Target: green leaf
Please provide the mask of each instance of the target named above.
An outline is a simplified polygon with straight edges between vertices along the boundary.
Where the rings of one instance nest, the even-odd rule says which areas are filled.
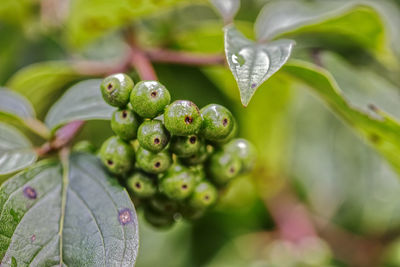
[[[239,11],[240,5],[240,0],[209,0],[218,11],[221,15],[225,22],[225,23],[229,23],[233,21],[233,19],[238,11]]]
[[[68,62],[43,62],[28,66],[18,71],[7,83],[7,87],[19,93],[29,99],[37,113],[40,119],[48,109],[59,96],[65,87],[72,82],[82,78]]]
[[[19,267],[28,265],[35,266],[134,266],[138,249],[138,227],[135,209],[127,193],[118,183],[116,179],[110,178],[103,169],[101,164],[94,156],[83,154],[75,154],[61,164],[55,161],[41,162],[28,170],[15,176],[2,185],[0,189],[0,258],[3,264],[9,266],[14,257]]]
[[[400,124],[394,119],[384,112],[378,109],[374,106],[371,106],[372,111],[374,111],[374,116],[365,113],[355,108],[344,98],[341,90],[332,76],[325,70],[307,62],[297,61],[292,61],[284,67],[285,72],[288,73],[307,86],[314,92],[332,109],[334,113],[338,115],[351,126],[370,144],[384,156],[392,165],[397,172],[400,173]]]
[[[266,5],[261,12],[256,22],[255,29],[258,40],[268,40],[276,38],[289,38],[294,39],[310,37],[305,44],[315,46],[315,42],[320,42],[324,47],[350,48],[348,49],[360,48],[373,54],[386,63],[393,63],[393,54],[390,45],[390,40],[386,32],[386,28],[381,15],[375,8],[365,4],[361,4],[349,1],[313,1],[315,2],[303,1],[279,1]]]
[[[66,29],[65,33],[69,43],[73,46],[79,48],[88,43],[98,38],[112,30],[116,30],[118,27],[129,24],[133,20],[153,13],[159,11],[163,11],[167,8],[172,6],[180,2],[184,2],[188,0],[156,0],[158,1],[141,0],[137,1],[127,0],[112,1],[106,0],[94,0],[90,1],[84,0],[72,0],[67,21]]]
[[[100,89],[101,79],[93,79],[91,80],[83,81],[75,85],[66,91],[66,92],[52,107],[46,117],[45,121],[48,126],[53,129],[63,124],[76,120],[110,120],[112,114],[115,109],[107,104],[103,99]]]
[[[22,169],[30,165],[36,161],[37,155],[34,149],[28,140],[18,130],[13,127],[3,123],[0,123],[0,175],[11,173]]]
[[[0,111],[11,114],[15,115],[17,117],[27,119],[36,117],[35,116],[35,112],[32,106],[27,99],[17,93],[14,92],[6,89],[7,88],[0,88]]]
[[[232,25],[225,27],[225,52],[229,66],[239,86],[241,101],[244,106],[247,106],[257,89],[262,84],[282,67],[288,60],[295,42],[291,40],[280,40],[268,43],[256,43],[246,38]]]

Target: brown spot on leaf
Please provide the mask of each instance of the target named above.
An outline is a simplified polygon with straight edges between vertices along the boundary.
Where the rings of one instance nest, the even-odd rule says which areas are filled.
[[[118,215],[118,219],[121,225],[125,225],[132,222],[132,213],[130,209],[126,208],[121,210],[120,210]]]
[[[35,199],[37,198],[37,194],[35,189],[29,186],[26,186],[23,191],[25,197],[26,197],[30,199]]]

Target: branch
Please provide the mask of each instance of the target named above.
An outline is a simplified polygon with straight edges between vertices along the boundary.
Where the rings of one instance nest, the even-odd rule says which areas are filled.
[[[143,80],[156,80],[158,79],[154,69],[150,60],[147,56],[145,52],[139,48],[134,44],[131,44],[131,64],[137,71],[142,81]]]
[[[187,65],[202,66],[217,65],[221,65],[225,64],[225,57],[221,54],[205,54],[197,53],[185,52],[170,50],[158,49],[153,50],[149,50],[145,51],[149,59],[154,62],[163,63],[169,63]]]
[[[83,121],[73,121],[64,126],[56,132],[55,138],[51,141],[45,143],[40,147],[36,149],[37,154],[40,156],[44,156],[49,153],[53,151],[58,150],[67,146],[78,133],[82,128],[85,122]]]

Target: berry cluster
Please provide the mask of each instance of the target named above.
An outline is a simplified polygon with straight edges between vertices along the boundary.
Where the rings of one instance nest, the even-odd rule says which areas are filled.
[[[135,85],[129,76],[122,74],[115,74],[104,79],[101,85],[101,91],[104,99],[108,104],[117,108],[112,116],[111,127],[115,135],[106,140],[101,147],[99,155],[103,163],[111,173],[120,177],[135,200],[139,200],[143,207],[146,220],[154,226],[165,227],[172,225],[176,214],[181,214],[184,218],[193,219],[200,217],[209,208],[217,202],[220,189],[240,174],[250,171],[254,163],[256,154],[255,149],[246,139],[234,139],[236,131],[236,122],[230,111],[221,105],[211,104],[204,107],[200,110],[192,101],[180,100],[170,103],[171,99],[169,91],[157,81],[142,81]]]

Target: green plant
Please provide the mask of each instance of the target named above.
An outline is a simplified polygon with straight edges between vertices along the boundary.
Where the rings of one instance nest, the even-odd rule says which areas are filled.
[[[284,263],[318,266],[344,262],[351,266],[377,265],[400,223],[396,212],[400,201],[395,179],[400,171],[399,69],[398,0],[369,1],[235,0],[190,1],[186,0],[139,1],[31,0],[17,1],[5,0],[0,5],[0,82],[5,85],[0,91],[0,266],[94,266],[133,265],[137,259],[139,229],[144,243],[140,264],[150,266],[202,266],[222,263],[232,266],[248,266],[249,262],[268,265]],[[138,225],[142,212],[145,219],[153,225],[170,230],[162,236],[147,229],[145,224]],[[392,249],[389,261],[394,267],[397,263],[396,250]],[[367,248],[372,248],[368,256],[355,258]],[[245,236],[268,231],[267,237]],[[314,101],[303,88],[312,93],[321,103]],[[151,241],[165,238],[169,244]],[[341,247],[350,248],[350,253],[342,253]],[[353,231],[364,238],[352,238]],[[199,219],[188,226],[184,221]],[[337,233],[336,226],[347,231]],[[237,134],[247,139],[236,139]]]

